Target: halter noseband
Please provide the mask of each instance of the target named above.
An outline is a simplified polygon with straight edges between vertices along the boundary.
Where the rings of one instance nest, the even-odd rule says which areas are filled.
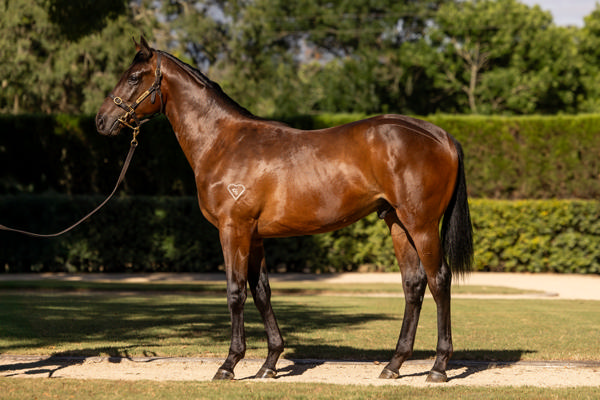
[[[121,124],[132,129],[134,137],[132,142],[137,143],[136,137],[139,131],[141,125],[151,119],[150,117],[140,121],[135,112],[135,110],[149,95],[152,104],[154,104],[156,99],[156,93],[158,93],[161,103],[160,113],[164,113],[164,102],[162,93],[160,89],[161,85],[162,74],[160,69],[161,59],[161,54],[157,51],[157,65],[155,71],[155,80],[149,89],[148,89],[137,98],[133,104],[128,104],[121,98],[110,93],[109,96],[113,100],[114,104],[126,111],[118,120]]]

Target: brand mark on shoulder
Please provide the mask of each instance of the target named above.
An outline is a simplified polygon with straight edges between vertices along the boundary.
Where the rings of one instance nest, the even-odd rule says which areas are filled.
[[[227,188],[230,194],[234,199],[234,200],[238,200],[246,190],[244,185],[240,184],[228,184]]]

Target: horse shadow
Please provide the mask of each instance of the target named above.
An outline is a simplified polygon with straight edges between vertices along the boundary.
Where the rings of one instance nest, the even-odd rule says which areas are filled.
[[[54,356],[49,356],[51,357],[32,360],[29,358],[24,358],[14,359],[15,362],[3,365],[0,365],[0,373],[3,377],[32,376],[36,376],[52,378],[56,372],[71,366],[83,364],[84,360],[59,358]]]
[[[507,368],[517,363],[521,360],[523,355],[528,354],[536,353],[536,351],[530,350],[514,349],[516,350],[492,350],[456,351],[457,360],[449,360],[447,371],[460,370],[464,370],[457,375],[449,376],[448,381],[464,379],[470,376],[490,369]],[[293,363],[278,369],[278,376],[283,377],[301,376],[308,371],[319,367],[334,360],[323,360],[313,359],[307,360],[294,358],[294,353],[285,357]],[[424,366],[425,371],[408,374],[403,374],[402,368],[400,368],[400,378],[407,377],[412,377],[427,376],[429,372],[429,368],[434,362],[435,352],[431,351],[415,351],[413,355],[405,364],[418,364]],[[358,360],[346,360],[342,361],[336,360],[333,362],[340,363],[366,363],[365,358]],[[373,363],[379,365],[383,368],[388,362],[374,358]],[[349,353],[356,352],[359,349],[348,349]],[[380,353],[381,351],[375,349],[374,353]],[[482,353],[486,354],[485,358],[481,358]],[[297,353],[301,353],[300,349]]]
[[[126,359],[133,360],[127,349],[111,347],[109,348],[97,348],[83,349],[75,351],[59,352],[47,357],[37,356],[13,356],[5,355],[4,358],[8,358],[10,361],[4,365],[0,365],[0,374],[4,377],[29,376],[41,376],[51,378],[59,371],[73,366],[82,365],[92,357],[100,357],[110,363],[119,363]],[[147,357],[155,357],[157,354],[146,354]]]

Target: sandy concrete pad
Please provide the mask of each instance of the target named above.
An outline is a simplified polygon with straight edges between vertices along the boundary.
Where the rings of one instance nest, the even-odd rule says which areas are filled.
[[[210,381],[223,360],[219,359],[179,358],[116,358],[100,357],[78,358],[61,358],[26,356],[0,356],[0,376],[19,378],[54,378],[169,381]],[[500,363],[500,364],[456,362],[450,365],[448,371],[449,382],[444,385],[493,386],[528,386],[551,387],[600,386],[600,363],[534,362]],[[420,387],[434,385],[424,382],[432,362],[419,360],[406,362],[401,369],[400,379],[388,380],[377,379],[383,367],[382,364],[370,362],[355,362],[304,360],[295,361],[281,360],[278,364],[278,375],[276,379],[260,380],[253,378],[261,366],[262,360],[242,360],[236,368],[236,380],[256,382],[300,382],[369,385],[407,385]]]

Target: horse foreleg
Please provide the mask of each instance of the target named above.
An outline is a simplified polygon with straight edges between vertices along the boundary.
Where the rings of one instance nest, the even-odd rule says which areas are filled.
[[[268,344],[268,354],[265,362],[256,375],[257,378],[274,378],[276,375],[276,363],[284,348],[284,343],[270,301],[271,293],[264,255],[263,241],[261,240],[253,243],[249,262],[249,284],[254,300],[256,306],[264,323]]]
[[[412,245],[409,241],[404,230],[400,225],[394,213],[386,215],[386,221],[390,229],[394,246],[394,250],[398,261],[402,276],[402,282],[405,295],[405,307],[402,325],[396,349],[394,355],[391,360],[381,373],[379,378],[390,379],[399,378],[399,369],[404,361],[412,355],[416,332],[418,324],[424,293],[427,283],[427,278],[419,260],[417,253]]]
[[[220,236],[226,269],[227,289],[227,300],[231,318],[231,342],[228,356],[225,361],[214,376],[213,380],[230,380],[234,378],[234,369],[236,365],[245,355],[246,345],[243,310],[247,294],[246,288],[248,271],[248,266],[250,247],[250,236],[240,229],[235,225],[229,225],[220,229]]]

